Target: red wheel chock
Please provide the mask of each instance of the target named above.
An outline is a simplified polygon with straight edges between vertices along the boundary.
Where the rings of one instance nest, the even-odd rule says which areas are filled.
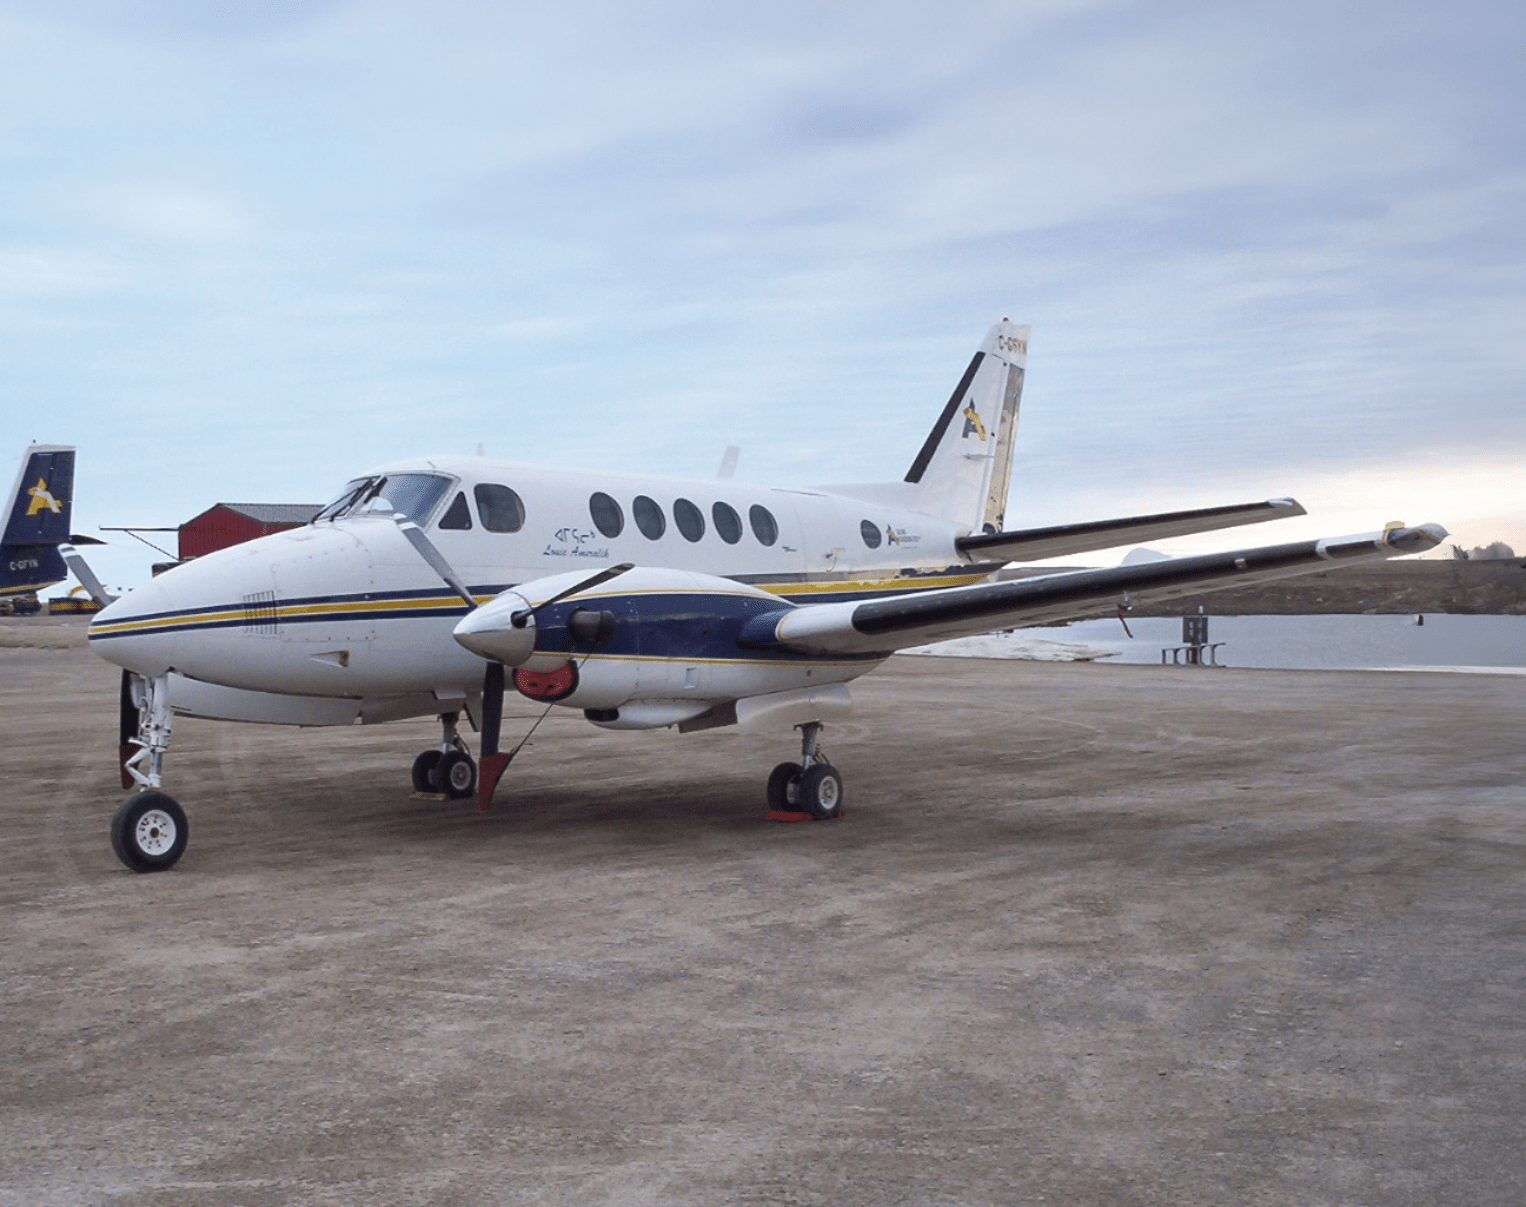
[[[827,818],[817,818],[806,812],[775,810],[769,810],[765,816],[765,821],[780,823],[793,823],[817,821],[834,820],[842,816],[842,810],[840,808]]]
[[[486,812],[495,790],[503,774],[507,769],[514,756],[514,752],[486,754],[480,757],[478,764],[478,804],[479,812]]]

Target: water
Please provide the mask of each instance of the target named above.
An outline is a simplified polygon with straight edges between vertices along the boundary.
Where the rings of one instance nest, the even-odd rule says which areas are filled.
[[[1373,669],[1458,670],[1526,674],[1526,617],[1427,614],[1421,626],[1412,615],[1209,616],[1209,641],[1225,643],[1217,650],[1219,664],[1236,667],[1295,669]],[[1127,638],[1118,619],[1084,621],[1061,627],[1020,630],[1023,638],[1090,646],[1113,654],[1106,661],[1160,664],[1162,649],[1183,644],[1181,618],[1129,618],[1128,624],[1135,637]]]

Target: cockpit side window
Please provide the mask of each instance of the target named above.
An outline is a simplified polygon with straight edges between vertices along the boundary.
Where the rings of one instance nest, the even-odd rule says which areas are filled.
[[[437,525],[440,530],[469,530],[473,527],[470,510],[464,492],[459,492]]]
[[[512,533],[520,531],[525,522],[526,514],[522,498],[511,488],[500,484],[480,483],[474,487],[474,494],[483,526],[490,532],[501,533]]]

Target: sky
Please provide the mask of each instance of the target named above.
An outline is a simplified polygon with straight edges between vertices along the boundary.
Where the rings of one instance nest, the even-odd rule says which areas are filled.
[[[402,456],[475,451],[517,460],[713,476],[727,444],[742,447],[738,477],[782,485],[900,479],[987,327],[1004,316],[1033,326],[1007,526],[1022,527],[1294,495],[1311,516],[1164,548],[1183,551],[1368,531],[1392,520],[1443,522],[1465,546],[1504,540],[1526,553],[1526,6],[1510,3],[1119,3],[1088,0],[928,3],[576,5],[195,0],[0,1],[0,411],[7,419],[0,471],[13,474],[28,440],[78,444],[75,527],[178,524],[217,502],[323,502],[358,471]],[[92,557],[109,583],[137,582],[157,555],[118,533]]]

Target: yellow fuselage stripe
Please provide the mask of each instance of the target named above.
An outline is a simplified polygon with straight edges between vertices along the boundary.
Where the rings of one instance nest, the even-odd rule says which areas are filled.
[[[278,605],[262,610],[256,606],[219,609],[180,615],[144,618],[92,625],[91,634],[101,636],[148,632],[158,629],[235,622],[259,625],[303,618],[324,616],[342,619],[360,612],[382,612],[405,613],[436,609],[460,602],[455,594],[442,594],[435,597],[335,602],[305,605]],[[773,595],[826,595],[918,591],[971,584],[987,576],[985,572],[964,575],[825,583],[790,583],[760,584],[755,588]],[[672,594],[672,588],[653,588],[632,592],[589,593],[589,599],[621,594]],[[745,591],[730,592],[718,590],[680,589],[682,594],[746,595]],[[479,604],[488,602],[493,596],[476,596]]]

